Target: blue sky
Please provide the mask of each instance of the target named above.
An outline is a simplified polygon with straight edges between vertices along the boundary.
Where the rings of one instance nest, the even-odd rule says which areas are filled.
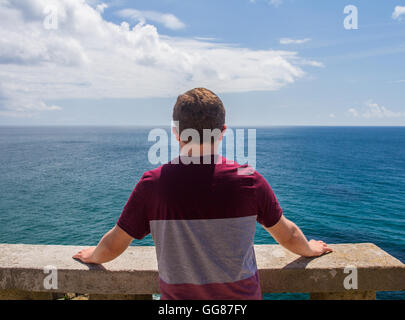
[[[374,1],[234,0],[201,0],[87,1],[63,1],[41,0],[34,2],[1,0],[0,5],[0,125],[169,125],[172,107],[178,94],[194,87],[205,86],[218,93],[227,108],[227,121],[229,125],[265,126],[274,125],[405,125],[405,1]],[[348,4],[358,8],[358,30],[345,30],[343,23],[346,16],[343,11]],[[56,12],[58,23],[57,28],[45,28],[47,14]]]

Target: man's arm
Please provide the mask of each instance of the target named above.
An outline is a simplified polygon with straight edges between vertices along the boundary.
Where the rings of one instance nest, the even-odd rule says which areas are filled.
[[[273,237],[278,243],[287,249],[299,255],[309,257],[319,256],[325,253],[333,251],[332,249],[327,246],[327,244],[322,241],[317,241],[313,240],[307,241],[307,240],[303,233],[296,224],[286,218],[283,215],[278,222],[273,226],[269,228],[265,228]]]
[[[78,259],[85,263],[99,264],[111,261],[123,253],[127,249],[131,242],[132,242],[133,238],[129,235],[117,225],[105,234],[96,247],[91,247],[80,251],[72,257]]]

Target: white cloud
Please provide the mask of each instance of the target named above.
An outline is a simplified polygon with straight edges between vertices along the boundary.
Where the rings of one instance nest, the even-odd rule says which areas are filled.
[[[310,39],[312,38],[298,39],[282,38],[280,40],[281,45],[282,44],[300,44],[305,43],[312,40]]]
[[[330,113],[329,116],[329,118],[336,118],[336,115],[334,113]]]
[[[269,0],[269,4],[270,4],[276,7],[280,6],[283,2],[283,0]]]
[[[266,1],[269,5],[273,5],[275,7],[279,7],[283,2],[283,0],[265,0],[265,3]],[[256,0],[249,0],[250,3],[256,3]]]
[[[396,6],[394,11],[392,15],[392,18],[396,20],[400,20],[403,18],[400,16],[405,15],[405,6]]]
[[[117,15],[123,18],[127,18],[138,22],[144,23],[147,21],[151,21],[162,24],[167,28],[175,30],[185,28],[185,24],[172,14],[166,13],[162,13],[154,11],[142,11],[134,9],[125,9],[117,11]]]
[[[405,112],[394,112],[388,109],[384,106],[381,106],[371,101],[369,101],[365,104],[365,108],[364,108],[360,111],[355,108],[351,108],[347,111],[351,116],[357,118],[372,119],[395,118],[405,117]]]
[[[96,10],[101,13],[103,13],[106,8],[108,8],[108,5],[105,3],[101,3],[96,5]]]
[[[358,111],[354,108],[350,108],[348,111],[351,116],[355,117],[359,117],[359,115]]]
[[[280,39],[280,44],[288,45],[289,44],[301,44],[309,42],[311,40],[310,38],[300,39],[283,38]]]
[[[304,76],[303,66],[320,66],[318,62],[302,59],[296,52],[275,50],[254,50],[208,40],[172,37],[159,34],[153,25],[140,23],[131,28],[127,22],[117,24],[104,20],[100,10],[89,5],[83,0],[42,0],[32,1],[26,0],[14,1],[0,0],[0,114],[28,114],[48,110],[56,110],[60,108],[46,101],[73,98],[130,98],[174,96],[190,88],[200,86],[208,87],[217,92],[238,92],[258,90],[278,90]],[[58,30],[48,30],[43,27],[44,9],[48,4],[57,8]]]
[[[10,92],[4,89],[5,85],[0,83],[0,115],[17,117],[21,116],[25,116],[30,117],[34,115],[38,112],[45,111],[57,111],[63,109],[56,105],[48,105],[38,97],[34,95],[27,94],[26,90],[21,93],[21,89],[14,91]]]

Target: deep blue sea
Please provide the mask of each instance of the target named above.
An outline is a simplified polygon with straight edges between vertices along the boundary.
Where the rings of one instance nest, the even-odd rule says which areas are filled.
[[[128,197],[143,172],[154,167],[147,159],[148,150],[153,143],[147,139],[150,128],[110,127],[0,127],[0,243],[95,245],[104,233],[115,224]],[[405,263],[405,127],[272,127],[268,128],[257,128],[257,169],[270,183],[287,217],[299,225],[308,238],[320,239],[332,243],[373,242]],[[262,244],[275,242],[262,228],[258,227],[255,241]],[[380,293],[378,299],[405,299],[405,293]],[[304,295],[291,295],[266,295],[266,298],[278,299],[308,298]],[[153,245],[152,240],[149,236],[141,241],[135,241],[133,245]]]

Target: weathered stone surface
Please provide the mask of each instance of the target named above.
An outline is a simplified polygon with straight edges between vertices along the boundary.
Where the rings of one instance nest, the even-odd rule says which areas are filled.
[[[356,267],[358,278],[358,290],[365,291],[398,291],[405,290],[405,265],[375,245],[370,243],[361,244],[345,244],[331,245],[334,252],[315,258],[307,258],[296,255],[278,246],[255,246],[257,260],[263,292],[346,292],[344,285],[344,279],[352,273],[343,273],[346,267]]]
[[[27,291],[11,289],[6,289],[8,290],[0,290],[0,300],[54,300],[53,293],[49,292],[39,292]]]
[[[0,244],[0,289],[17,288],[23,290],[34,291],[76,292],[106,294],[149,294],[159,292],[156,256],[154,247],[131,247],[122,255],[112,262],[101,265],[86,265],[72,258],[73,255],[84,247],[68,246],[28,245],[20,245]],[[57,267],[58,273],[58,289],[52,290],[45,289],[43,283],[46,276],[43,269],[47,266]]]
[[[111,262],[101,265],[86,265],[70,257],[84,247],[70,246],[63,246],[7,244],[0,244],[0,289],[15,289],[39,292],[79,292],[93,294],[114,295],[118,294],[133,295],[159,293],[156,256],[154,247],[130,247],[122,256]],[[356,267],[358,271],[358,291],[392,291],[405,290],[405,265],[373,244],[339,244],[331,246],[335,252],[316,258],[303,258],[291,253],[277,245],[255,245],[256,255],[263,292],[313,292],[317,293],[334,292],[347,292],[343,285],[346,275],[344,271],[345,267],[352,266]],[[58,271],[58,288],[53,290],[45,289],[43,283],[45,277],[44,266],[55,266]]]
[[[310,293],[310,299],[313,300],[375,300],[376,298],[376,292],[374,291],[359,291],[355,290],[357,291],[338,292],[328,293]]]
[[[89,296],[89,300],[151,300],[153,299],[152,295],[137,295],[121,294],[117,294],[113,295],[109,294],[90,294]]]

